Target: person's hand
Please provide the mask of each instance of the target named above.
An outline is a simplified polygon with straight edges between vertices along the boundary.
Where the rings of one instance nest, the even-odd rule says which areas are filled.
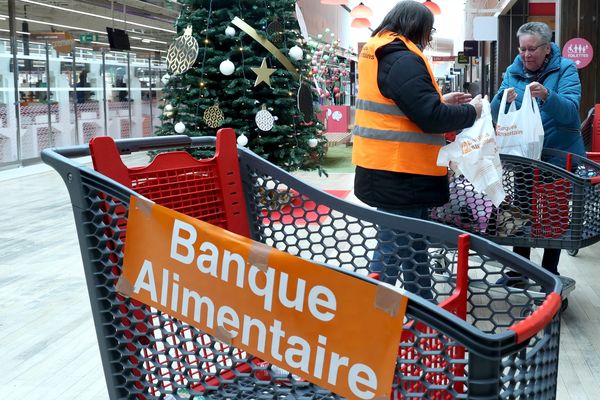
[[[548,91],[541,83],[537,82],[532,82],[529,87],[530,87],[530,90],[532,97],[536,97],[541,99],[542,101],[546,100],[548,95]]]
[[[511,103],[515,101],[517,97],[517,94],[513,87],[505,89],[505,90],[507,93],[507,103]]]
[[[453,92],[443,95],[443,100],[445,104],[449,104],[453,105],[460,104],[464,104],[469,103],[472,99],[472,98],[471,94],[467,93],[459,92]]]
[[[482,99],[481,95],[477,95],[476,97],[472,99],[469,103],[470,104],[475,108],[476,112],[476,119],[479,119],[481,115],[483,103],[482,105]]]

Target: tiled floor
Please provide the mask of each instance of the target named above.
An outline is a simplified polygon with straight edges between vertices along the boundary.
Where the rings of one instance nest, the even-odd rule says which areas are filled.
[[[104,400],[108,398],[105,386],[71,209],[65,185],[57,174],[42,164],[32,167],[0,171],[0,192],[3,206],[0,215],[0,399],[18,399],[25,398],[45,400],[57,399]],[[597,399],[600,385],[600,244],[580,250],[576,258],[563,253],[560,266],[561,273],[577,279],[577,288],[570,298],[570,307],[563,316],[559,373],[558,399],[585,400]],[[332,174],[327,178],[311,173],[299,173],[301,178],[322,189],[347,190],[352,188],[353,174]],[[533,251],[534,261],[540,262],[540,252]],[[357,201],[351,194],[347,200]]]

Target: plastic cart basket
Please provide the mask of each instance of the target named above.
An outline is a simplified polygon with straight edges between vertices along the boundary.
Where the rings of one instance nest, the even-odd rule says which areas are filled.
[[[559,352],[561,284],[556,277],[489,241],[443,225],[380,212],[348,203],[308,185],[236,144],[234,131],[222,128],[216,138],[177,136],[119,140],[115,145],[109,137],[97,138],[88,145],[43,151],[42,158],[62,175],[71,197],[106,382],[111,399],[339,399],[337,395],[228,345],[159,311],[117,294],[115,285],[121,271],[130,195],[140,194],[162,204],[304,258],[319,262],[373,284],[379,284],[369,277],[372,256],[379,232],[387,228],[393,249],[387,256],[387,266],[403,261],[414,263],[421,258],[429,273],[433,298],[431,302],[407,291],[408,303],[391,393],[393,399],[427,398],[432,399],[555,399]],[[195,160],[184,151],[161,152],[148,166],[129,168],[122,164],[119,154],[208,146],[214,148],[216,142],[215,158]],[[530,281],[524,289],[511,289],[494,283],[510,269],[526,274]],[[435,256],[440,249],[458,249],[459,257],[442,267],[437,266]],[[91,146],[96,171],[72,159],[89,155]],[[404,274],[396,272],[399,286],[405,286]],[[389,268],[382,273],[384,278],[393,269]]]
[[[507,196],[503,203],[497,208],[482,194],[475,191],[472,185],[461,176],[451,176],[451,192],[449,204],[433,209],[431,214],[433,220],[452,225],[487,238],[501,245],[506,245],[576,250],[593,244],[600,240],[600,164],[579,156],[545,148],[542,154],[542,162],[517,156],[501,155],[503,170],[503,185]]]

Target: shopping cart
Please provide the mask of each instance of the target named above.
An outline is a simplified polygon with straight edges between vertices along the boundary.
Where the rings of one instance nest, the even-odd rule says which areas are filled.
[[[543,149],[542,161],[502,154],[501,159],[503,167],[503,184],[506,195],[504,202],[497,208],[485,195],[477,192],[469,182],[461,176],[452,176],[450,200],[446,205],[432,210],[432,218],[437,221],[449,224],[489,239],[498,244],[506,245],[574,250],[594,244],[600,240],[600,165],[586,158],[552,149]]]
[[[218,138],[177,136],[120,140],[115,143],[108,137],[94,139],[89,145],[44,150],[41,157],[63,177],[71,198],[108,392],[111,399],[218,399],[339,399],[338,395],[313,384],[241,350],[228,345],[164,313],[119,294],[115,287],[122,269],[130,196],[143,196],[168,207],[306,259],[322,263],[374,285],[381,284],[369,277],[371,259],[381,228],[393,233],[392,242],[406,244],[386,256],[395,262],[412,262],[425,256],[431,279],[431,302],[406,291],[408,302],[390,398],[471,399],[523,398],[554,399],[556,395],[560,326],[561,283],[556,277],[487,240],[444,225],[389,214],[351,204],[312,187],[236,144],[233,129],[220,129]],[[121,162],[121,153],[161,151],[148,166],[128,168]],[[527,286],[517,290],[495,284],[510,269],[528,276]],[[215,157],[197,161],[180,149],[213,148]],[[458,248],[457,257],[441,267],[435,265],[436,253]],[[74,158],[92,154],[96,170],[80,164]],[[398,286],[405,286],[404,275],[398,273]]]

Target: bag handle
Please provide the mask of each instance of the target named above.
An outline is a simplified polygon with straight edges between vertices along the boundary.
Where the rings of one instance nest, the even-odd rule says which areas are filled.
[[[512,112],[516,111],[516,102],[514,101],[510,104],[509,108],[506,112],[507,95],[508,97],[507,90],[511,88],[507,88],[505,89],[504,89],[501,101],[499,112],[499,114],[506,115]]]
[[[504,89],[501,101],[499,110],[499,114],[506,115],[510,110],[507,113],[506,109],[507,97],[508,95],[506,90],[510,88],[505,88],[507,89]]]
[[[530,107],[528,108],[533,109],[531,91],[530,92],[530,87],[531,83],[526,85],[524,92],[523,101],[522,100],[521,108],[526,107]]]

